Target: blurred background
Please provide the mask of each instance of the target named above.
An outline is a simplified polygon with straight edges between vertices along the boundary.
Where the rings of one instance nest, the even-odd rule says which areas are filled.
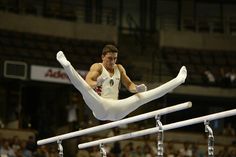
[[[185,83],[170,93],[137,109],[127,117],[163,108],[187,101],[193,101],[193,107],[188,110],[169,114],[161,117],[162,124],[166,124],[235,108],[236,102],[236,4],[236,0],[84,0],[0,0],[0,149],[1,157],[52,157],[57,156],[57,145],[53,144],[39,147],[35,144],[37,140],[105,123],[95,119],[85,103],[81,95],[70,83],[65,73],[55,57],[58,51],[62,50],[75,68],[84,77],[92,64],[96,62],[101,62],[101,54],[104,44],[115,44],[119,49],[118,63],[124,66],[130,78],[136,83],[145,83],[149,90],[156,87],[175,77],[182,65],[187,66],[188,76]],[[203,124],[199,124],[165,132],[165,156],[170,157],[192,156],[201,157],[207,156],[207,140]],[[77,144],[122,133],[134,131],[155,126],[155,119],[149,119],[144,121],[101,132],[84,137],[72,139],[63,142],[65,153],[68,157],[93,156],[99,156],[98,147],[77,151]],[[156,134],[107,145],[108,155],[118,157],[140,157],[156,156]],[[235,139],[235,117],[212,121],[211,126],[216,137],[215,156],[231,157],[236,156]],[[125,98],[132,95],[121,86],[120,99]]]

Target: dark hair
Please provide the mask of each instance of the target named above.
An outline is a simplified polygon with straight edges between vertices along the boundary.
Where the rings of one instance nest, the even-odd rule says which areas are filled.
[[[112,45],[105,45],[102,51],[102,55],[106,55],[108,53],[118,53],[118,50],[116,46]]]

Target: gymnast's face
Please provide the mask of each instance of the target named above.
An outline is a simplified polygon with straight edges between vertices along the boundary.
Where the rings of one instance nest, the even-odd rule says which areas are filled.
[[[105,55],[102,55],[102,58],[103,64],[107,70],[113,70],[115,64],[116,64],[118,53],[113,53],[109,52]]]

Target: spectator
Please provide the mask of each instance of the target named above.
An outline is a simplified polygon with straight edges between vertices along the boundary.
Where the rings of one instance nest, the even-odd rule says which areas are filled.
[[[217,156],[222,157],[231,157],[230,154],[228,146],[226,146],[222,149],[224,150],[219,151],[219,154],[218,152]]]
[[[2,120],[0,118],[0,128],[4,128],[5,126]]]
[[[121,153],[121,149],[120,142],[118,141],[116,142],[115,142],[111,150],[111,153],[114,154],[114,157],[119,157]]]
[[[195,143],[192,145],[192,149],[193,157],[204,157],[204,154],[205,152],[199,149],[199,145]]]
[[[236,157],[236,149],[234,147],[234,149],[230,151],[230,157]]]
[[[232,69],[230,79],[232,84],[235,85],[236,83],[236,73],[234,69]]]
[[[112,128],[110,132],[108,132],[107,136],[110,137],[112,137],[120,134],[120,130],[117,126],[116,128]]]
[[[220,82],[223,87],[231,87],[231,86],[235,80],[235,74],[233,70],[226,72],[226,71],[223,67],[222,69],[221,67],[220,72],[221,77]]]
[[[21,144],[21,148],[22,156],[25,157],[32,157],[32,152],[26,148],[27,142],[26,141],[22,141]]]
[[[144,157],[154,157],[155,155],[153,154],[155,154],[152,149],[152,148],[148,143],[148,141],[145,141],[145,144],[143,148]]]
[[[206,85],[215,85],[216,79],[215,81],[215,77],[210,70],[206,70],[204,71],[203,80]]]
[[[79,150],[76,155],[76,157],[90,157],[89,152],[86,150]]]
[[[166,147],[165,153],[167,157],[174,157],[175,156],[175,152],[176,152],[172,143],[168,143]]]
[[[142,148],[139,144],[136,148],[135,155],[135,157],[143,157],[144,156]]]
[[[224,127],[223,131],[223,135],[230,136],[235,136],[235,132],[234,127],[233,129],[231,123],[229,123],[225,126],[227,127]]]
[[[11,145],[13,149],[15,152],[19,150],[21,148],[20,144],[21,146],[21,142],[18,137],[19,136],[13,136],[11,143]]]
[[[77,115],[77,105],[75,101],[73,101],[72,104],[68,105],[67,107],[68,113],[68,117],[69,129],[70,131],[74,131],[77,130],[77,120],[78,122]]]
[[[49,157],[58,157],[58,153],[56,148],[55,147],[51,147],[49,150]]]
[[[33,156],[38,157],[49,157],[49,153],[46,147],[46,146],[43,145],[39,147],[38,146],[37,150]]]
[[[190,144],[186,142],[184,143],[184,147],[180,149],[180,154],[185,157],[192,157],[192,149]]]
[[[37,148],[36,142],[34,136],[29,136],[26,146],[27,149],[33,152],[34,152],[38,149]]]
[[[227,81],[229,86],[232,87],[235,83],[236,79],[236,75],[233,69],[232,70],[228,72],[225,74],[225,78]]]
[[[4,139],[3,144],[0,150],[0,156],[3,157],[16,157],[14,150],[10,147],[9,142],[10,141],[5,140]]]
[[[135,155],[134,152],[135,154],[133,144],[134,143],[130,142],[124,146],[123,149],[122,153],[122,157],[133,157]]]
[[[96,157],[100,156],[100,149],[99,151],[98,147],[95,146],[91,148],[90,149],[89,153],[90,151],[90,157]]]
[[[3,140],[1,132],[0,135],[0,151],[2,146],[3,142],[2,144]]]
[[[76,157],[90,157],[91,150],[90,152],[90,154],[88,150],[88,149],[81,149],[80,151],[79,149],[76,155]],[[86,136],[82,136],[78,138],[78,144],[81,143],[83,143],[89,140],[93,140],[94,139],[90,139]]]

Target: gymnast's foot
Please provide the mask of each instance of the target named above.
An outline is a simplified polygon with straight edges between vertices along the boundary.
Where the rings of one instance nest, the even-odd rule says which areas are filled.
[[[70,63],[66,58],[62,51],[59,51],[56,56],[57,59],[63,67],[67,67],[70,66]]]
[[[178,80],[182,83],[184,83],[187,76],[187,70],[185,66],[182,66],[176,78],[178,79],[176,80]]]

